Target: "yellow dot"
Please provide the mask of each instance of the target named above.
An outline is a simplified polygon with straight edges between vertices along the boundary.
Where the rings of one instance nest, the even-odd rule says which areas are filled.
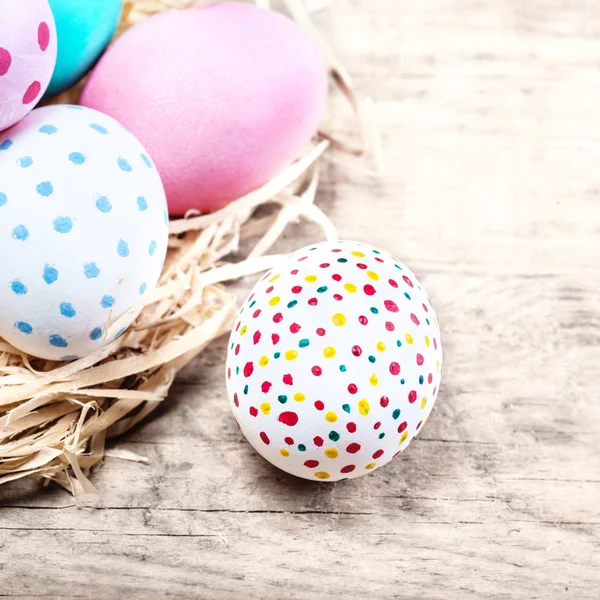
[[[357,288],[355,284],[351,283],[347,283],[344,285],[344,289],[350,293],[355,293],[357,290]]]
[[[405,335],[405,339],[408,344],[413,344],[414,340],[411,334],[407,333]]]
[[[345,325],[346,321],[346,316],[341,313],[337,313],[332,317],[332,321],[335,326],[341,326]]]
[[[267,402],[265,402],[260,405],[261,410],[263,413],[263,414],[267,415],[270,413],[271,409],[271,407],[269,403]]]
[[[296,359],[298,355],[298,353],[296,350],[292,349],[289,350],[285,352],[285,359],[290,361]]]
[[[436,371],[440,372],[439,371],[440,369],[440,365],[439,361],[436,361]]]
[[[385,351],[386,347],[385,343],[381,341],[379,341],[376,346],[378,350],[382,352]]]
[[[427,401],[426,397],[423,397],[421,403],[421,409],[423,409],[426,405]]]
[[[289,455],[289,451],[285,448],[281,448],[280,450],[280,454],[285,457],[288,457]]]
[[[322,471],[320,471],[314,473],[315,477],[316,477],[320,479],[328,479],[330,478],[330,474],[326,472]]]
[[[404,431],[401,436],[400,438],[399,445],[401,444],[407,439],[408,435],[408,431]]]
[[[327,448],[324,452],[327,457],[332,459],[337,457],[338,455],[338,450],[335,448]]]
[[[352,251],[351,253],[353,256],[361,258],[365,256],[365,254],[359,251]]]
[[[378,384],[378,378],[376,374],[372,374],[372,375],[369,380],[370,384],[373,386],[377,386]]]
[[[372,271],[367,271],[367,275],[370,279],[375,281],[379,280],[379,275],[376,273]]]
[[[315,275],[309,275],[305,277],[305,281],[313,283],[312,282],[318,281],[317,280],[317,276]]]
[[[280,274],[277,274],[273,276],[269,279],[269,282],[273,282],[277,280],[280,276]]]
[[[326,413],[325,417],[327,421],[332,423],[337,421],[338,419],[337,414],[334,412],[329,412],[327,413]]]
[[[370,406],[367,400],[363,399],[358,402],[358,408],[359,412],[362,416],[366,416],[368,415],[370,410]]]
[[[294,400],[297,402],[303,402],[305,399],[306,398],[304,394],[300,392],[298,392],[294,394]]]
[[[377,463],[373,462],[368,464],[365,466],[365,469],[369,470],[373,469],[376,465],[376,464]]]
[[[262,367],[266,366],[268,363],[268,357],[266,356],[262,356],[259,361],[259,365]]]
[[[425,337],[425,341],[426,347],[429,347],[430,345],[430,339],[426,334]]]
[[[241,329],[240,332],[240,336],[243,336],[246,332],[248,327],[246,326],[248,325],[244,325]]]
[[[336,354],[336,349],[331,346],[327,346],[323,351],[324,357],[327,358],[333,358]]]
[[[274,296],[269,300],[269,304],[272,306],[274,306],[278,304],[280,300],[280,297],[278,296]]]

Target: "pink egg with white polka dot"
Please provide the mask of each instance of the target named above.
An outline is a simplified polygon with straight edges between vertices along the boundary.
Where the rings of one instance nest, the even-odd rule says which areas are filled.
[[[16,123],[31,111],[42,97],[50,81],[55,66],[57,50],[57,42],[54,19],[47,0],[30,0],[8,1],[0,1],[0,131],[5,129]]]
[[[227,386],[233,414],[246,438],[265,459],[288,473],[311,480],[332,481],[357,477],[383,466],[402,451],[421,430],[433,408],[440,385],[442,356],[439,325],[430,300],[412,272],[393,256],[366,244],[339,240],[306,247],[291,255],[261,279],[243,304],[230,338],[226,368]]]

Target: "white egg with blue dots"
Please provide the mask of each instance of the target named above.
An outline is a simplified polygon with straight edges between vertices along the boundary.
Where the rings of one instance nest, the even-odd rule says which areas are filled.
[[[162,183],[154,164],[137,138],[111,117],[94,110],[77,106],[58,105],[36,109],[18,124],[0,133],[0,312],[0,336],[19,350],[46,359],[69,360],[89,354],[110,342],[134,321],[143,304],[143,296],[155,288],[163,267],[168,241],[168,220],[166,199]]]

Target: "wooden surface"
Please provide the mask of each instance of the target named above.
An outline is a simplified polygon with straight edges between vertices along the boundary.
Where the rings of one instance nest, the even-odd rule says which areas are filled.
[[[375,98],[388,170],[381,181],[331,164],[325,171],[318,202],[338,225],[341,236],[378,243],[403,259],[416,271],[437,309],[445,346],[444,379],[436,407],[421,436],[394,462],[371,475],[339,484],[309,483],[278,472],[254,453],[236,428],[226,402],[223,376],[224,342],[217,343],[182,374],[169,399],[155,417],[113,445],[149,457],[149,465],[110,459],[91,479],[103,496],[100,507],[88,507],[55,487],[41,491],[33,481],[0,488],[0,596],[48,598],[305,598],[598,598],[600,579],[600,410],[597,391],[600,356],[600,3],[582,0],[339,0],[333,8],[318,15],[317,23],[354,76],[359,93]],[[316,229],[303,224],[288,231],[278,250],[290,250],[316,237]]]

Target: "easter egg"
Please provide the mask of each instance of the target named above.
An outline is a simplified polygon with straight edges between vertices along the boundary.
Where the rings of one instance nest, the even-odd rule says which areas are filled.
[[[0,1],[0,131],[9,127],[21,119],[32,110],[43,94],[49,83],[55,64],[57,48],[56,34],[54,20],[47,0]]]
[[[54,16],[58,40],[58,50],[55,68],[46,95],[50,96],[61,92],[71,87],[79,81],[95,63],[108,44],[115,32],[120,18],[123,0],[48,0]]]
[[[168,228],[165,194],[157,170],[140,142],[112,118],[93,110],[74,106],[57,105],[34,110],[18,124],[0,134],[0,279],[0,336],[18,349],[41,358],[66,360],[86,355],[113,340],[139,313],[145,296],[155,287],[166,255]]]
[[[409,269],[391,255],[361,242],[341,241],[319,244],[299,250],[280,263],[254,287],[241,309],[229,342],[226,372],[228,393],[233,414],[247,440],[265,459],[286,472],[306,479],[330,481],[357,477],[381,467],[406,448],[425,423],[433,407],[440,384],[442,355],[438,322],[426,292]]]
[[[222,2],[203,6],[193,10],[169,10],[156,15],[130,29],[110,46],[91,74],[82,94],[81,104],[106,112],[125,124],[146,146],[154,158],[165,185],[170,214],[181,215],[192,208],[209,213],[267,182],[294,161],[315,134],[327,98],[327,71],[314,43],[294,22],[279,13],[236,2]]]

